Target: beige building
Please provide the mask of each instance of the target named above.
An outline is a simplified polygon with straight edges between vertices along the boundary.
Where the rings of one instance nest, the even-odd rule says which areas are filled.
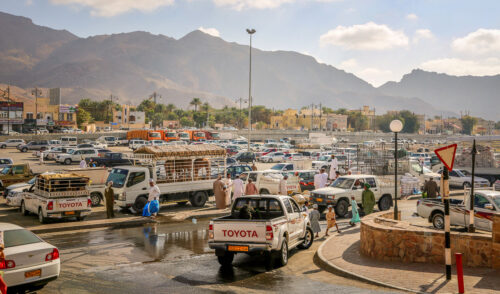
[[[343,131],[347,130],[347,120],[348,116],[347,115],[335,114],[328,114],[326,117],[326,130],[330,131],[334,131],[338,130]]]

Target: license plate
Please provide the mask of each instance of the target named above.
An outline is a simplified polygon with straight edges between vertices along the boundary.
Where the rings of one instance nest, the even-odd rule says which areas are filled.
[[[75,212],[73,211],[68,211],[63,213],[66,215],[75,215]]]
[[[41,269],[37,269],[39,270],[36,270],[25,272],[25,277],[26,279],[36,277],[41,277]]]
[[[228,251],[244,252],[248,252],[249,250],[248,246],[235,246],[229,245],[228,247]]]
[[[323,202],[323,199],[319,198],[316,198],[316,201],[319,202]]]

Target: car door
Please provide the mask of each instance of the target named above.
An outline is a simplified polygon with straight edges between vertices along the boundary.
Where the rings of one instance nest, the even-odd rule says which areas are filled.
[[[296,223],[300,217],[300,210],[299,212],[295,212],[291,203],[288,198],[284,198],[283,201],[285,208],[287,212],[288,229],[289,237],[289,244],[293,243],[296,241],[297,237],[297,231],[296,227],[297,227]]]
[[[474,202],[475,224],[477,228],[482,230],[491,231],[492,229],[492,224],[491,217],[492,219],[492,214],[496,212],[495,207],[488,199],[488,198],[483,195],[476,193],[474,196]],[[485,208],[490,205],[494,208],[493,209]]]
[[[462,180],[458,175],[456,172],[456,171],[453,170],[449,172],[449,185],[455,187],[459,187],[463,185]]]

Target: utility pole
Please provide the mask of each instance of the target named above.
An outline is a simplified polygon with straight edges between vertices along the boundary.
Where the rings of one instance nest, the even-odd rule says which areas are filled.
[[[322,103],[320,103],[319,107],[320,113],[319,118],[320,116],[319,123],[319,129],[321,133],[322,130],[322,124],[321,126],[322,120]]]
[[[38,134],[38,106],[37,102],[38,96],[42,95],[41,94],[41,90],[39,88],[35,87],[36,88],[32,90],[32,95],[36,96],[35,97],[35,134]]]
[[[153,98],[155,104],[157,104],[157,97],[161,99],[162,97],[162,96],[155,92],[152,92],[154,93],[150,95],[150,98]]]
[[[252,126],[251,121],[251,114],[252,100],[251,91],[252,63],[252,35],[257,31],[254,29],[248,29],[246,30],[250,37],[249,56],[249,96],[248,100],[249,108],[248,107],[249,112],[249,116],[248,121],[249,119],[248,134],[248,151],[250,151],[251,131]]]

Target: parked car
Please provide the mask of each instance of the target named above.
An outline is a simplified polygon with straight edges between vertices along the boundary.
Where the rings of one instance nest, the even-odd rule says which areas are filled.
[[[73,152],[64,154],[58,154],[56,160],[57,163],[69,165],[73,163],[78,163],[83,159],[89,158],[92,157],[98,157],[98,151],[95,149],[74,149]]]
[[[235,165],[227,167],[227,173],[230,174],[232,179],[234,179],[236,176],[241,174],[245,172],[249,172],[253,170],[252,169],[250,166],[246,165]]]
[[[242,152],[236,155],[235,158],[238,162],[243,163],[253,163],[256,159],[255,153],[246,151],[247,152]]]
[[[23,145],[27,143],[22,139],[9,139],[3,142],[0,142],[0,148],[4,149],[10,147],[16,147],[16,149],[19,145]]]
[[[6,167],[1,170],[0,175],[0,190],[3,190],[13,184],[25,182],[32,178],[34,175],[31,169],[28,164],[24,163],[25,164],[14,164]]]
[[[283,152],[272,152],[268,154],[261,157],[260,160],[263,162],[271,163],[272,162],[280,162],[284,160],[284,157],[285,153]]]
[[[472,178],[473,177],[464,175],[461,171],[457,169],[452,169],[454,170],[449,171],[449,185],[450,187],[461,188],[465,189],[466,188],[471,188]],[[475,187],[488,187],[490,186],[490,182],[486,179],[476,176],[474,180],[475,182]],[[438,174],[442,174],[443,170],[441,168],[438,172]]]
[[[147,141],[143,140],[140,140],[134,139],[129,141],[129,148],[132,148],[130,149],[135,150],[141,147],[146,145]]]
[[[133,165],[135,161],[131,159],[126,157],[123,153],[111,152],[107,152],[101,156],[95,157],[89,157],[85,158],[86,162],[89,163],[91,159],[97,166],[102,167],[112,167],[120,165]]]
[[[287,161],[297,160],[301,160],[303,159],[303,155],[300,153],[289,153],[284,155],[284,160]]]
[[[208,244],[211,249],[215,249],[215,253],[221,266],[231,266],[235,254],[252,254],[265,253],[266,267],[272,266],[275,258],[282,267],[287,264],[290,250],[296,247],[307,250],[312,245],[314,237],[307,213],[302,213],[298,204],[290,196],[262,195],[240,197],[232,204],[231,215],[211,220],[209,224],[208,237]],[[250,217],[243,213],[243,207],[250,208],[254,211]]]
[[[21,151],[22,152],[26,152],[30,150],[46,150],[50,148],[50,146],[47,140],[42,140],[38,141],[32,141],[26,144],[22,144],[17,146],[17,149]]]
[[[38,290],[42,288],[48,283],[58,278],[60,271],[60,261],[58,248],[44,241],[29,230],[14,224],[6,223],[0,223],[0,230],[3,234],[6,260],[2,262],[3,278],[9,289],[19,285],[29,289]]]
[[[0,168],[2,168],[12,165],[13,163],[12,159],[8,158],[0,158]]]

